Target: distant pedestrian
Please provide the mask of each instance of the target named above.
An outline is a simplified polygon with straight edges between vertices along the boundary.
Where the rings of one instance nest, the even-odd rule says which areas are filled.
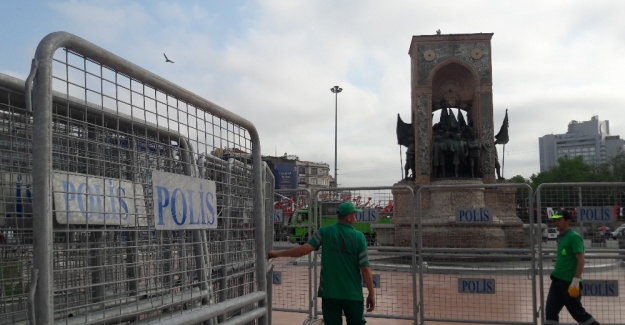
[[[555,223],[556,228],[559,232],[556,263],[554,269],[551,274],[551,283],[545,307],[546,317],[545,325],[552,324],[559,324],[559,313],[565,305],[571,315],[579,324],[592,325],[600,325],[584,308],[581,303],[581,292],[583,288],[582,279],[582,273],[585,265],[584,250],[584,243],[580,234],[572,230],[570,226],[571,222],[571,216],[569,212],[565,210],[557,210],[551,218]]]
[[[321,278],[317,295],[322,299],[322,310],[325,325],[341,325],[344,314],[348,325],[364,324],[366,322],[363,316],[364,312],[362,283],[363,279],[368,291],[366,302],[367,312],[373,311],[375,306],[375,298],[372,275],[367,253],[367,246],[364,234],[353,227],[356,222],[356,214],[362,210],[357,210],[352,202],[344,202],[337,208],[338,222],[333,225],[321,227],[310,239],[306,244],[286,250],[272,250],[268,252],[268,258],[285,257],[298,257],[306,255],[323,246],[321,261]]]

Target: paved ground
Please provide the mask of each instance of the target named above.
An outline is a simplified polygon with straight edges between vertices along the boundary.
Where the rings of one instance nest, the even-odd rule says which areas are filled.
[[[545,299],[550,282],[549,273],[553,266],[552,256],[544,258],[544,272],[542,277],[532,278],[528,261],[498,263],[490,262],[471,263],[465,264],[454,262],[434,264],[423,275],[423,288],[419,288],[418,273],[415,283],[409,268],[376,258],[372,261],[374,273],[380,275],[380,286],[376,291],[377,308],[374,312],[380,317],[367,317],[368,324],[393,325],[404,325],[413,324],[412,320],[400,320],[388,318],[393,316],[412,317],[414,291],[419,297],[423,289],[424,303],[421,311],[429,319],[426,324],[443,325],[487,322],[532,323],[534,311],[540,308],[540,290],[536,290],[536,301],[532,300],[534,288],[540,288],[539,283],[542,278],[544,285],[542,299]],[[280,285],[273,285],[273,307],[303,311],[300,313],[273,312],[273,325],[301,325],[307,317],[308,287],[316,287],[317,283],[308,284],[309,270],[306,257],[298,259],[274,259],[274,270],[280,272]],[[622,307],[625,303],[625,267],[612,257],[598,254],[589,254],[587,261],[587,269],[583,277],[588,280],[617,280],[619,295],[615,297],[584,297],[583,302],[587,309],[603,324],[624,324],[625,312]],[[475,279],[475,292],[459,292],[459,281],[465,279]],[[493,293],[480,292],[480,281],[486,279],[493,280],[496,285]],[[561,315],[561,322],[566,325],[574,322],[564,309]]]
[[[307,318],[306,314],[293,313],[281,312],[274,312],[273,315],[272,325],[302,325]],[[407,320],[377,319],[369,318],[367,320],[367,324],[384,325],[412,325],[413,321]],[[447,324],[445,323],[437,323],[440,324]]]

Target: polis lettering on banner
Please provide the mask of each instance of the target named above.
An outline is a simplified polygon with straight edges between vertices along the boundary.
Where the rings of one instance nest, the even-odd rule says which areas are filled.
[[[27,217],[32,217],[32,192],[31,187],[32,180],[30,174],[23,174],[8,172],[0,172],[0,187],[4,193],[4,197],[10,200],[0,204],[0,216],[4,216],[9,218],[13,216],[18,218]],[[6,218],[0,217],[0,226],[4,226],[6,223]]]
[[[380,288],[381,286],[381,279],[380,274],[372,274],[373,286],[375,288]],[[363,288],[366,287],[364,280],[362,282],[362,286]]]
[[[275,223],[279,223],[283,222],[283,210],[279,209],[274,209],[274,221]]]
[[[582,283],[582,295],[585,296],[610,297],[619,297],[619,287],[618,280],[584,280]]]
[[[578,219],[577,221],[581,223],[590,223],[607,224],[614,223],[615,219],[614,207],[610,206],[603,206],[599,207],[576,207],[576,214]]]
[[[55,205],[55,217],[57,222],[63,224],[115,225],[120,226],[147,226],[145,199],[142,185],[125,180],[92,176],[88,176],[83,174],[55,172],[52,179],[53,191],[53,197]]]
[[[282,283],[282,276],[281,271],[273,271],[272,278],[272,284],[275,285],[281,285]]]
[[[495,279],[484,279],[462,278],[458,278],[458,293],[477,294],[495,294],[496,292]]]
[[[493,215],[491,210],[487,208],[460,208],[456,210],[456,223],[478,223],[480,224],[493,222]]]
[[[365,209],[361,212],[357,212],[356,217],[357,222],[362,223],[375,223],[379,221],[379,211],[375,209]]]
[[[153,170],[152,175],[155,229],[161,230],[216,229],[217,225],[216,185],[215,181]]]

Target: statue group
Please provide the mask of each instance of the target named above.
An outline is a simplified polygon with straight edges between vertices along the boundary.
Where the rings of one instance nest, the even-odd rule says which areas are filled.
[[[442,178],[457,178],[461,177],[472,178],[481,178],[483,174],[480,164],[480,158],[483,151],[489,152],[486,142],[481,142],[471,122],[467,123],[460,110],[467,110],[471,107],[462,103],[454,103],[458,109],[457,118],[447,102],[443,100],[439,103],[441,111],[440,120],[432,126],[431,156],[431,179]],[[406,162],[404,167],[405,179],[415,179],[415,157],[414,132],[411,124],[403,123],[398,115],[397,135],[399,144],[407,147],[406,156]],[[499,162],[496,156],[496,149],[493,148],[495,155],[495,166],[498,178],[501,179]]]

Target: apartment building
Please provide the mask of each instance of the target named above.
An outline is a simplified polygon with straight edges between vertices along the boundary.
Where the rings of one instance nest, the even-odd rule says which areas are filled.
[[[548,171],[557,165],[557,160],[562,157],[574,158],[580,155],[586,163],[590,165],[605,163],[611,158],[625,151],[625,141],[617,135],[611,135],[609,128],[609,121],[605,120],[603,121],[599,120],[598,116],[594,116],[588,121],[571,121],[568,125],[568,131],[564,134],[550,134],[539,138],[540,172]]]

